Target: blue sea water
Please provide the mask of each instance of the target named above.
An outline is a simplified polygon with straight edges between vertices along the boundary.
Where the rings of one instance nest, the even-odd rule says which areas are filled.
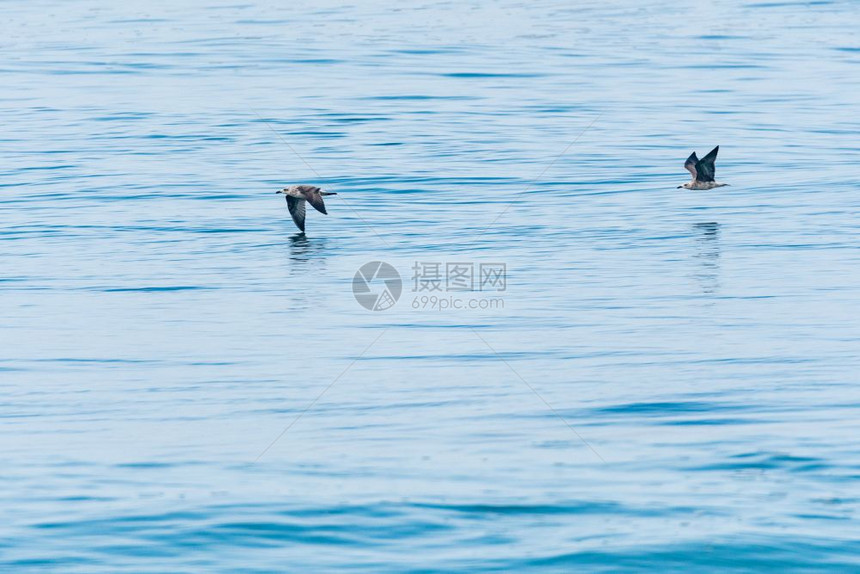
[[[853,0],[808,2],[407,2],[122,2],[66,1],[3,2],[0,74],[0,431],[0,570],[77,572],[324,571],[384,572],[860,570],[860,391],[860,168],[860,5]],[[423,308],[411,267],[418,263],[505,264],[506,290],[464,294],[502,302],[491,309]],[[354,273],[369,261],[389,261],[403,277],[403,295],[389,311],[367,312],[352,295]],[[333,191],[326,216],[308,209],[308,236],[299,236],[276,189],[291,183],[315,183]],[[721,145],[716,176],[732,185],[709,193],[675,189],[689,178],[682,161]]]

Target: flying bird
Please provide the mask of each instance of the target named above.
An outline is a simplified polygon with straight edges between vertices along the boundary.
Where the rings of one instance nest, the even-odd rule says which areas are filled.
[[[720,147],[718,145],[700,160],[694,151],[685,162],[684,166],[692,175],[692,181],[677,187],[693,190],[708,190],[729,185],[730,184],[720,183],[715,181],[715,168],[714,164]]]
[[[293,220],[299,229],[303,232],[305,231],[305,225],[306,203],[310,203],[316,210],[326,215],[327,213],[323,199],[324,196],[336,195],[336,193],[324,191],[318,187],[310,185],[293,185],[276,192],[278,194],[284,194],[288,205],[288,209]]]

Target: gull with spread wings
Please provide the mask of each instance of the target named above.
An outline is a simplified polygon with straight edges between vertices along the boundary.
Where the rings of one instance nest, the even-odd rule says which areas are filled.
[[[316,210],[326,215],[327,213],[323,199],[324,196],[336,195],[336,193],[324,191],[320,188],[315,186],[302,184],[304,185],[293,185],[278,191],[276,193],[285,195],[291,217],[299,229],[304,233],[305,227],[306,203],[310,203]]]
[[[720,183],[715,181],[715,168],[714,164],[719,150],[718,145],[700,160],[694,151],[685,162],[684,166],[692,175],[692,181],[677,187],[693,190],[708,190],[729,185],[730,184]]]

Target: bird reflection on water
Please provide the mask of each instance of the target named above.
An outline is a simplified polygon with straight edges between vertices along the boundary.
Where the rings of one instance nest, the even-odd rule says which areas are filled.
[[[287,282],[291,312],[305,311],[314,309],[319,304],[318,293],[304,287],[308,282],[313,283],[319,280],[319,274],[324,272],[326,265],[326,239],[317,237],[307,237],[303,232],[290,236],[288,244],[289,251],[288,274],[291,280]]]
[[[290,251],[291,269],[294,271],[305,270],[309,261],[313,260],[315,266],[319,264],[324,264],[325,259],[319,256],[326,251],[326,239],[317,237],[313,238],[309,238],[303,233],[299,233],[290,237],[289,243]]]
[[[713,294],[719,291],[719,261],[720,253],[719,236],[720,224],[716,222],[704,222],[694,224],[693,228],[697,248],[694,257],[699,261],[700,267],[693,273],[699,281],[703,294]]]

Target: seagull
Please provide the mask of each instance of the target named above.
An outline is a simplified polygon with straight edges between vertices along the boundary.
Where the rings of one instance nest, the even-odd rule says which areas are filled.
[[[308,202],[318,211],[326,215],[327,213],[323,199],[323,196],[337,195],[336,193],[324,191],[318,187],[310,185],[293,185],[276,192],[276,194],[283,194],[285,195],[291,217],[299,229],[303,232],[305,231],[305,224],[306,202]]]
[[[719,146],[717,146],[700,160],[694,151],[687,159],[684,166],[692,175],[692,181],[677,187],[693,190],[708,190],[719,187],[728,186],[727,184],[714,181],[715,171],[714,163],[719,150]]]

